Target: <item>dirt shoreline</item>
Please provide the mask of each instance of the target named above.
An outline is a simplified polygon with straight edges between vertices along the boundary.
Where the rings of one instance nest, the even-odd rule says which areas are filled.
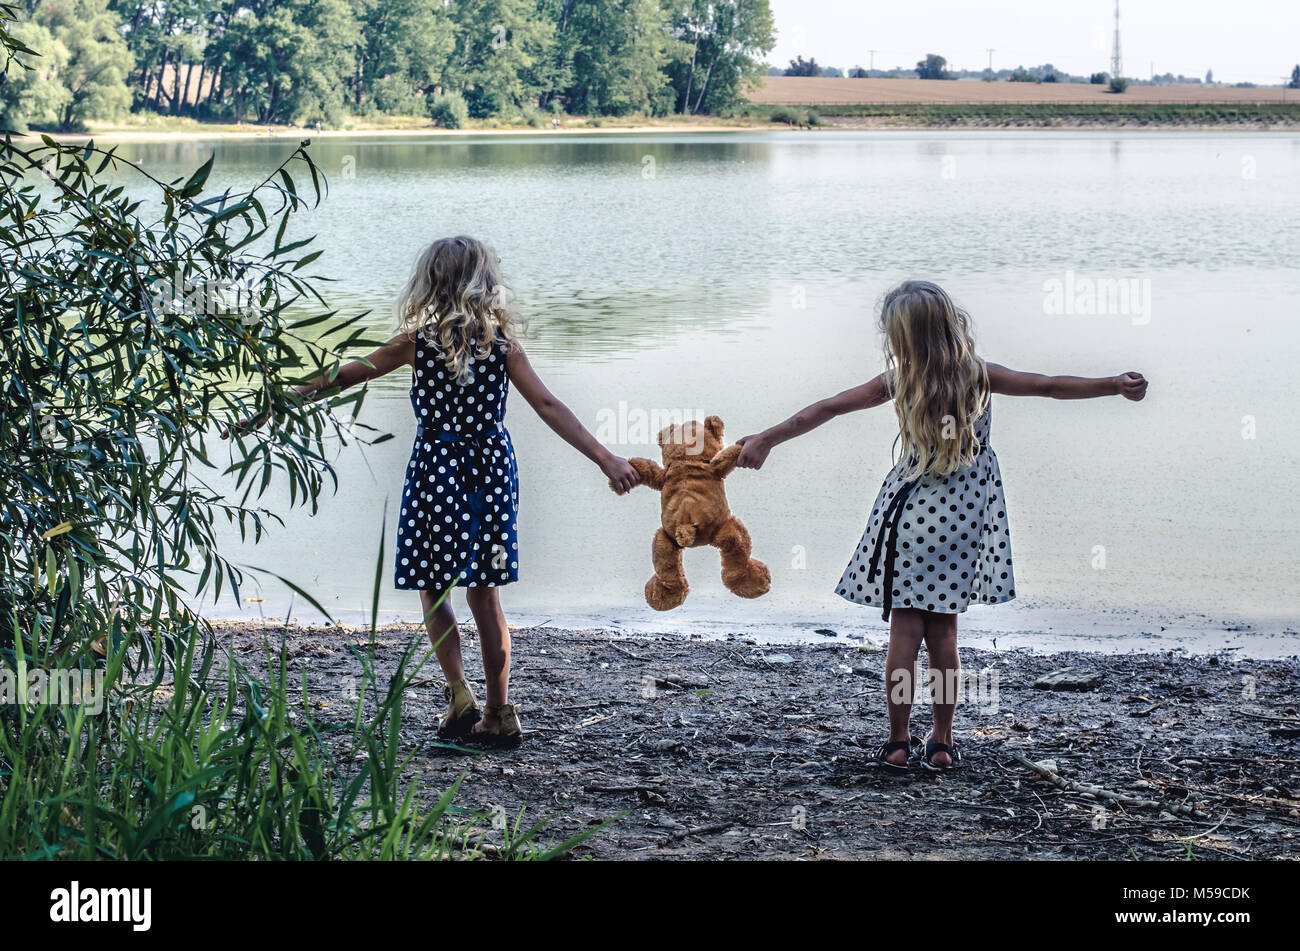
[[[514,632],[512,693],[530,737],[516,751],[471,751],[438,742],[435,731],[442,706],[440,674],[432,658],[408,691],[400,736],[422,799],[433,800],[464,771],[459,806],[547,823],[545,836],[561,839],[623,814],[573,853],[603,859],[863,859],[867,858],[1060,859],[1288,859],[1300,853],[1300,721],[1296,687],[1300,661],[1158,654],[1031,653],[962,650],[963,664],[979,687],[958,712],[957,737],[966,761],[961,771],[889,776],[872,764],[871,752],[885,737],[881,646],[838,636],[824,644],[769,646],[675,636],[622,637],[607,631],[540,627]],[[314,717],[347,708],[346,693],[356,683],[369,632],[339,627],[296,627],[279,623],[215,622],[219,643],[256,670],[265,640],[285,643],[295,676],[305,670]],[[377,632],[376,666],[382,677],[390,672],[419,626],[391,625]],[[1037,677],[1066,666],[1100,675],[1098,686],[1073,693],[1034,688]],[[471,682],[482,684],[476,640],[468,628],[463,639]],[[913,730],[924,732],[930,711],[916,707]]]

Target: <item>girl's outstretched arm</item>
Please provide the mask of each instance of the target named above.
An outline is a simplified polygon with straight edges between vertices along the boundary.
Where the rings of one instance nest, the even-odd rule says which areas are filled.
[[[386,374],[402,366],[412,364],[414,353],[414,338],[403,333],[390,339],[384,346],[374,351],[365,358],[342,365],[332,381],[324,373],[306,384],[293,388],[290,392],[302,402],[314,402],[325,394],[339,391]],[[245,418],[233,426],[236,434],[260,427],[266,420],[264,416],[257,419]],[[224,440],[231,434],[224,430],[221,435]]]
[[[413,365],[415,346],[414,338],[404,333],[393,337],[382,347],[374,351],[364,359],[352,361],[340,367],[332,381],[324,374],[304,385],[294,388],[293,392],[304,401],[310,402],[318,399],[327,392],[340,391],[387,374],[400,367]]]
[[[884,373],[867,382],[805,407],[788,419],[760,433],[744,437],[737,442],[743,447],[735,465],[744,468],[761,469],[771,449],[779,444],[804,434],[840,415],[877,406],[889,401],[890,397]]]
[[[626,459],[616,456],[599,443],[567,406],[552,394],[533,369],[522,347],[516,342],[511,345],[506,364],[511,382],[544,422],[559,436],[600,467],[617,491],[625,492],[639,484],[640,476]]]
[[[1141,373],[1132,371],[1106,378],[1087,378],[1071,376],[1052,376],[1011,370],[1001,365],[987,363],[991,391],[1001,395],[1046,397],[1056,399],[1083,399],[1119,395],[1133,401],[1141,401],[1146,394],[1148,383]]]

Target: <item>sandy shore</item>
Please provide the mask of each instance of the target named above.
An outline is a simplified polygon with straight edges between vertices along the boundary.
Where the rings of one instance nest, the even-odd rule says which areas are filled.
[[[284,126],[235,128],[219,126],[179,129],[131,129],[115,128],[93,129],[84,133],[51,133],[50,137],[56,141],[80,143],[92,139],[98,142],[173,142],[220,140],[288,140],[372,137],[377,138],[442,137],[452,138],[637,134],[749,132],[760,130],[785,128],[772,123],[756,121],[748,124],[678,123],[596,127],[578,126],[539,129],[529,126],[494,128],[476,128],[452,130],[435,127],[355,129],[347,130],[316,130]]]
[[[975,681],[956,723],[965,764],[958,772],[891,777],[874,766],[870,753],[885,737],[882,690],[885,658],[879,645],[837,638],[833,643],[771,647],[736,639],[707,642],[678,636],[626,638],[601,630],[579,631],[540,627],[515,632],[512,699],[519,704],[529,739],[515,752],[483,752],[438,742],[435,733],[443,701],[436,663],[431,660],[407,692],[401,736],[421,798],[433,800],[464,771],[459,805],[547,822],[547,834],[558,839],[622,815],[576,851],[599,858],[896,858],[1283,859],[1296,857],[1300,838],[1300,721],[1296,688],[1300,662],[1160,654],[1027,653],[962,650],[963,662]],[[252,668],[261,661],[263,641],[285,639],[295,676],[305,670],[312,714],[319,720],[350,720],[346,690],[355,684],[368,635],[345,628],[218,622],[218,639]],[[382,679],[420,630],[414,625],[392,625],[379,630],[375,662]],[[1035,688],[1036,678],[1066,666],[1096,677],[1096,684],[1075,693]],[[475,638],[463,638],[471,680],[482,684]],[[924,732],[930,712],[917,707],[913,730]]]
[[[80,144],[92,139],[98,143],[194,142],[199,141],[299,141],[303,139],[410,138],[482,138],[741,133],[803,131],[941,131],[959,133],[965,131],[1018,131],[1029,130],[1229,132],[1295,132],[1300,126],[1297,122],[1196,124],[1167,122],[1140,122],[1131,120],[1097,121],[1082,118],[1036,117],[1002,121],[972,118],[958,122],[926,122],[910,116],[848,116],[823,113],[818,126],[801,126],[758,119],[729,122],[669,122],[658,124],[589,127],[584,125],[537,129],[530,126],[449,130],[435,127],[316,130],[280,126],[275,128],[214,126],[177,129],[140,129],[107,127],[82,133],[49,133],[55,141]],[[39,134],[16,138],[34,140]]]

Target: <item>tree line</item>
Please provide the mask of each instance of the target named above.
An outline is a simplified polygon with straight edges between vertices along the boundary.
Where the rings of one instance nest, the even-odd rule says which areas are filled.
[[[221,121],[339,125],[350,115],[433,115],[450,125],[465,117],[523,119],[538,125],[545,114],[602,115],[727,114],[742,100],[746,85],[763,74],[762,58],[776,41],[769,0],[250,0],[26,0],[9,31],[29,51],[26,70],[10,65],[0,86],[0,116],[7,125],[45,125],[72,130],[88,120],[119,118],[127,109]]]

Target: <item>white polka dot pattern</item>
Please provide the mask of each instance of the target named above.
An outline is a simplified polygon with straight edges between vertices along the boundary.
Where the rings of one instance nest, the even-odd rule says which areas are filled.
[[[406,477],[399,519],[395,571],[396,588],[441,591],[451,586],[499,586],[518,579],[517,513],[518,481],[514,449],[503,422],[508,388],[505,341],[498,341],[485,358],[472,361],[472,380],[461,386],[447,369],[444,358],[421,336],[417,340],[410,397],[419,424]]]
[[[915,608],[938,613],[963,613],[971,603],[996,604],[1015,598],[1008,519],[998,459],[990,444],[991,406],[975,424],[981,450],[972,464],[942,479],[926,475],[917,483],[893,520],[897,528],[897,557],[892,570],[891,607]],[[884,605],[884,565],[878,562],[874,578],[870,576],[871,555],[889,534],[888,508],[891,500],[906,488],[907,480],[901,472],[905,459],[891,470],[878,493],[865,534],[838,584],[837,594],[858,604]]]

